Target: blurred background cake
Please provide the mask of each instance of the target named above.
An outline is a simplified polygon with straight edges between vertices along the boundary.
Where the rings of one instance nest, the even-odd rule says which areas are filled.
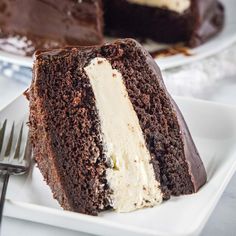
[[[188,46],[193,47],[198,46],[218,33],[222,29],[224,22],[224,10],[222,4],[215,0],[102,0],[61,0],[60,2],[52,0],[0,0],[0,49],[11,52],[23,55],[32,55],[36,49],[56,48],[68,45],[94,45],[101,44],[104,40],[104,35],[119,37],[136,37],[140,39],[144,39],[149,38],[155,41],[163,43],[174,43],[183,42]]]

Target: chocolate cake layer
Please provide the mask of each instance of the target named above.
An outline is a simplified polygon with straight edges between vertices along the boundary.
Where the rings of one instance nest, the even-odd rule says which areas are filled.
[[[150,38],[158,42],[165,43],[174,43],[183,42],[192,47],[195,47],[201,44],[221,31],[224,23],[224,10],[222,4],[215,0],[190,0],[190,7],[182,12],[175,11],[167,9],[165,6],[162,8],[154,6],[151,4],[147,4],[148,0],[141,3],[137,0],[104,0],[105,10],[105,29],[106,33],[113,36],[126,37],[137,37],[143,39]]]
[[[110,204],[108,201],[110,192],[105,176],[105,172],[109,165],[104,155],[104,150],[100,128],[100,123],[97,112],[94,95],[87,77],[82,69],[87,62],[84,53],[80,53],[77,49],[69,49],[71,50],[52,51],[48,53],[38,53],[36,56],[36,61],[34,65],[33,79],[30,91],[30,133],[33,146],[34,156],[39,168],[52,191],[54,196],[64,209],[94,215],[100,210],[108,208]]]
[[[170,194],[178,195],[196,192],[206,181],[206,173],[203,165],[184,120],[180,112],[166,90],[158,67],[151,57],[135,40],[125,39],[101,46],[68,48],[37,53],[34,69],[34,77],[30,91],[30,132],[34,150],[34,156],[45,179],[51,188],[54,196],[65,209],[88,214],[95,214],[110,207],[120,211],[128,211],[147,206],[153,206],[161,202],[162,198],[169,198]]]
[[[58,1],[50,0],[1,0],[0,5],[0,47],[1,49],[23,55],[32,55],[36,49],[41,49],[54,48],[69,45],[93,45],[102,43],[103,39],[103,12],[100,0],[85,0],[81,1],[71,0],[62,0]]]

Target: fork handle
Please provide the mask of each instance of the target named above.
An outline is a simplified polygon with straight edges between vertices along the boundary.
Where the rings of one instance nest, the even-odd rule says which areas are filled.
[[[1,227],[3,213],[3,210],[4,206],[6,193],[9,179],[9,175],[10,177],[9,173],[4,173],[3,176],[3,185],[1,194],[0,203],[0,229]],[[1,231],[0,233],[1,235]]]

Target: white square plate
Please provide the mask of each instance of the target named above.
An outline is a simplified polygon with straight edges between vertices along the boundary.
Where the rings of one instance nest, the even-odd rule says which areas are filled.
[[[94,234],[105,235],[141,235],[156,235],[160,236],[171,235],[175,236],[196,235],[200,232],[214,208],[233,174],[236,168],[236,108],[228,106],[196,100],[191,100],[183,98],[175,98],[176,101],[183,113],[194,139],[206,168],[208,177],[208,181],[204,187],[196,194],[172,198],[168,201],[157,207],[139,210],[135,212],[119,214],[111,211],[103,213],[96,217],[66,211],[62,210],[53,198],[49,188],[43,181],[42,177],[37,168],[33,167],[31,171],[27,176],[11,177],[7,194],[7,199],[4,212],[4,215],[8,216],[66,228]],[[28,115],[28,103],[22,95],[0,113],[0,123],[6,118],[19,124],[22,119]]]

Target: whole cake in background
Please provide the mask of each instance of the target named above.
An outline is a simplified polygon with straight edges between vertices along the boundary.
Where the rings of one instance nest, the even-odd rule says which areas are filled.
[[[222,4],[215,0],[80,0],[60,0],[59,2],[54,0],[0,0],[0,49],[11,52],[23,55],[32,55],[36,49],[56,48],[67,45],[95,45],[100,44],[104,41],[103,28],[105,24],[105,34],[117,37],[136,37],[142,39],[150,38],[158,42],[165,43],[177,43],[182,42],[191,47],[197,46],[203,43],[221,31],[224,23],[224,10]]]
[[[29,91],[30,109],[29,125],[34,157],[44,178],[51,189],[54,196],[64,209],[94,215],[106,209],[113,209],[119,212],[128,212],[145,207],[151,207],[159,204],[172,195],[190,194],[198,191],[201,186],[206,182],[206,172],[182,115],[177,106],[168,93],[163,82],[158,66],[148,53],[135,41],[131,39],[125,39],[101,46],[87,47],[75,47],[37,52],[33,72],[33,80]]]

